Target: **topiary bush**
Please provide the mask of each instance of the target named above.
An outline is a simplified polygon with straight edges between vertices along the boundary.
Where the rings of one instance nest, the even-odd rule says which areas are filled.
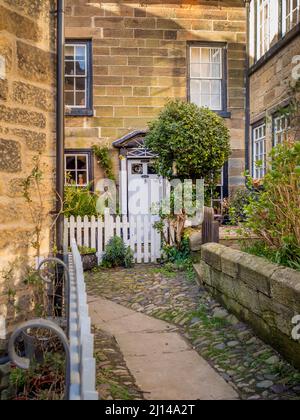
[[[149,124],[149,131],[145,139],[146,147],[159,156],[156,162],[158,173],[164,177],[171,179],[173,176],[174,167],[176,167],[177,177],[183,179],[201,179],[210,176],[214,177],[218,176],[220,170],[229,157],[230,151],[230,135],[223,119],[214,112],[206,108],[200,108],[194,104],[176,100],[168,102],[160,114],[158,118]]]
[[[120,267],[131,268],[134,264],[134,260],[133,253],[130,248],[125,245],[121,237],[115,236],[110,240],[106,246],[105,251],[102,262],[102,266],[106,268],[111,268]]]
[[[230,151],[230,135],[223,119],[214,112],[206,108],[200,108],[194,104],[177,100],[169,101],[156,120],[149,124],[149,131],[145,138],[145,146],[157,155],[155,162],[157,173],[167,179],[177,178],[181,180],[206,180],[209,192],[217,182],[222,167],[229,157]],[[174,195],[174,189],[170,191],[171,213],[166,215],[159,211],[162,220],[167,220],[169,224],[175,231],[175,244],[178,249],[180,248],[189,209],[184,208],[174,211],[174,204],[177,200]],[[195,198],[195,184],[190,190]],[[187,192],[185,188],[184,194]]]

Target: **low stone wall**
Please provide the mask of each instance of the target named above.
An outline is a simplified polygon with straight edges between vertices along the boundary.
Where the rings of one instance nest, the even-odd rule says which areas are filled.
[[[222,304],[242,320],[251,325],[259,336],[274,347],[288,360],[300,369],[300,341],[293,340],[292,335],[293,328],[292,319],[295,315],[300,315],[300,272],[271,263],[264,259],[217,244],[211,244],[202,245],[201,254],[201,263],[195,266],[199,279]]]

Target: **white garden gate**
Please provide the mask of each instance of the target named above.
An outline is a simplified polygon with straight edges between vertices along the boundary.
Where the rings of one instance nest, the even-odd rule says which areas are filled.
[[[64,251],[67,252],[70,245],[71,238],[74,237],[78,246],[83,246],[96,249],[99,263],[101,262],[105,249],[106,245],[112,237],[117,236],[121,237],[126,245],[130,247],[134,254],[134,259],[136,263],[143,263],[156,262],[161,256],[161,235],[154,227],[155,222],[159,221],[159,217],[154,215],[114,216],[106,212],[103,217],[96,218],[95,216],[89,217],[74,217],[66,218],[64,224]]]

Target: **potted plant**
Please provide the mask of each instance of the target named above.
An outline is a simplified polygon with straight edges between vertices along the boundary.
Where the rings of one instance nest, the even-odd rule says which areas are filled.
[[[97,253],[96,249],[87,247],[85,246],[80,246],[79,249],[79,251],[81,255],[83,266],[84,271],[92,270],[93,268],[97,267],[98,263],[98,261],[96,253]]]

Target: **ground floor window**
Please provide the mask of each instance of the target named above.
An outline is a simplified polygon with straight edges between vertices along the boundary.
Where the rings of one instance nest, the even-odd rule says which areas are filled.
[[[263,178],[266,172],[266,124],[264,123],[253,128],[253,177],[257,179]]]
[[[273,145],[275,146],[282,143],[287,140],[288,132],[290,128],[290,119],[289,117],[285,115],[280,115],[282,116],[277,116],[274,118],[274,122],[273,124],[274,128],[273,135],[274,136],[273,141]]]
[[[91,170],[91,151],[86,152],[78,150],[79,151],[65,151],[65,185],[71,185],[81,187],[87,186],[91,181],[92,177]]]

